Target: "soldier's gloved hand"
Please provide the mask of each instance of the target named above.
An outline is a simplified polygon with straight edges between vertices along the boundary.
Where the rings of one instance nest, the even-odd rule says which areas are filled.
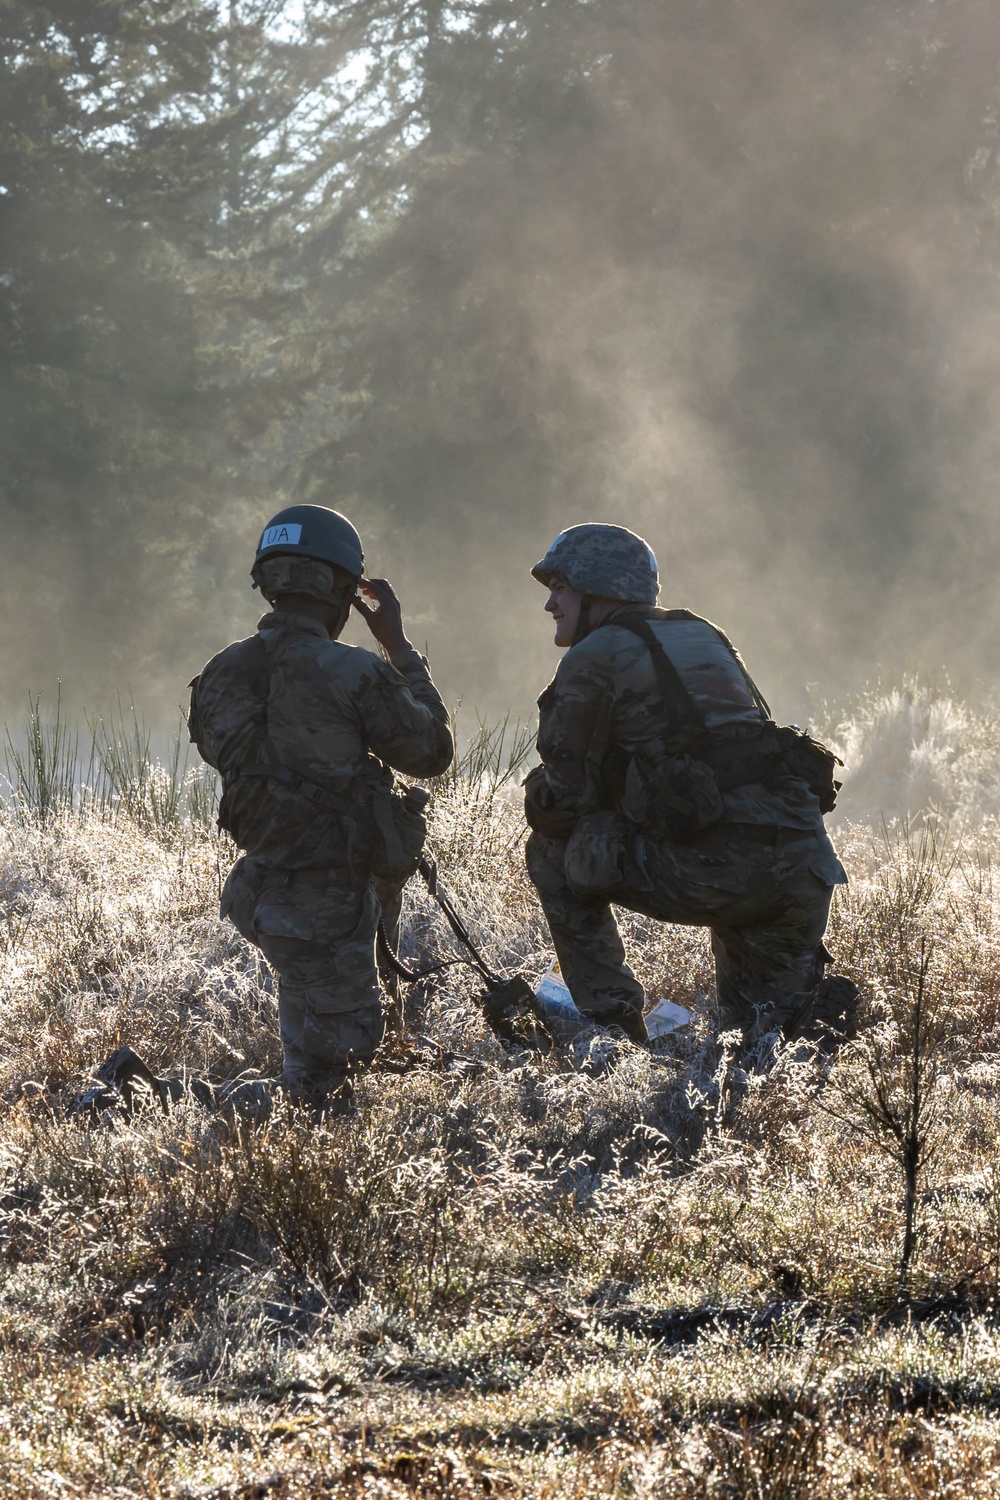
[[[525,793],[524,808],[526,821],[531,828],[549,838],[565,840],[570,836],[578,819],[577,814],[554,807],[554,796],[548,783],[544,767],[539,765],[529,772],[523,783]]]
[[[375,639],[383,646],[390,658],[411,647],[403,629],[400,603],[388,581],[380,578],[365,578],[358,583],[358,592],[352,602],[355,608],[362,616]]]

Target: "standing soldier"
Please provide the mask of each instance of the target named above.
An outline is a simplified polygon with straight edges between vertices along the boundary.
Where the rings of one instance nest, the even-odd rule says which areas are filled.
[[[732,644],[716,627],[688,611],[655,608],[659,587],[656,557],[643,539],[619,525],[582,524],[562,532],[532,572],[550,591],[545,608],[555,621],[555,644],[568,652],[539,700],[538,765],[526,779],[527,867],[542,903],[564,977],[578,1008],[601,1024],[618,1026],[635,1042],[646,1041],[643,990],[628,965],[611,902],[667,922],[710,928],[722,1029],[741,1028],[746,1045],[773,1027],[818,1041],[850,1031],[857,1007],[856,986],[823,972],[831,957],[822,943],[834,887],[847,879],[822,822],[835,797],[834,756],[799,730],[777,726]]]
[[[192,684],[190,731],[203,758],[220,771],[223,791],[218,820],[245,852],[230,872],[222,894],[221,914],[261,950],[278,975],[278,1016],[284,1057],[280,1087],[293,1098],[336,1110],[349,1104],[351,1071],[371,1060],[385,1032],[374,944],[380,917],[395,948],[403,885],[417,865],[426,830],[416,797],[393,790],[392,769],[417,777],[441,774],[454,756],[447,712],[431,680],[427,663],[405,637],[399,604],[388,581],[364,578],[362,543],[353,525],[336,511],[314,504],[283,509],[263,530],[251,577],[273,609],[260,620],[255,635],[229,646],[210,661]],[[360,612],[386,657],[338,642],[353,606]]]

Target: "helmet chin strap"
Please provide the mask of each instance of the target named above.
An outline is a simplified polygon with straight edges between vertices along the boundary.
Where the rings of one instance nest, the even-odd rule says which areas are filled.
[[[339,604],[340,613],[336,621],[329,631],[331,639],[337,639],[344,629],[350,617],[352,602],[356,586],[352,585],[343,591],[339,599],[331,598],[328,602],[332,604]]]
[[[577,622],[570,646],[574,646],[583,640],[590,632],[590,622],[591,608],[594,596],[585,593],[581,599]]]
[[[612,622],[618,611],[630,607],[629,601],[604,601],[605,605],[611,604],[610,610],[606,608],[596,622],[592,618],[594,605],[598,602],[598,596],[584,594],[581,599],[580,609],[571,645],[575,646],[601,624]]]

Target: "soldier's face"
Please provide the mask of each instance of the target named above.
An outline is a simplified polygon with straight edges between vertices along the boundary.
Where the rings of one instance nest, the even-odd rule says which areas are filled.
[[[583,595],[571,587],[557,575],[550,577],[550,592],[544,608],[553,618],[555,625],[554,644],[560,649],[569,647],[572,643],[578,622]]]

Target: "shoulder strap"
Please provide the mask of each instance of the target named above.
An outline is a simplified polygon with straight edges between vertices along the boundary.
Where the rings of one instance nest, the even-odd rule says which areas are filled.
[[[634,613],[617,613],[604,621],[602,625],[618,625],[639,637],[648,647],[667,709],[685,733],[703,732],[704,721],[680,674],[653,630],[648,617]],[[657,618],[696,618],[685,611],[658,612]]]
[[[722,630],[711,622],[706,620],[702,622],[707,624],[714,630],[733,658],[742,674],[755,705],[767,720],[772,720],[773,716],[767,702],[749,673],[740,654],[737,649]],[[690,618],[702,618],[696,616]]]
[[[705,624],[714,632],[730,654],[741,672],[753,702],[765,720],[772,720],[770,707],[749,673],[738,651],[723,631],[711,622],[685,609],[655,610],[649,615],[640,615],[634,612],[623,611],[612,614],[601,625],[618,625],[635,633],[648,645],[669,705],[677,712],[680,707],[679,691],[687,703],[687,711],[679,715],[685,723],[704,729],[704,722],[679,673],[652,628],[650,621],[685,621]],[[675,685],[668,693],[665,685],[667,672]]]

